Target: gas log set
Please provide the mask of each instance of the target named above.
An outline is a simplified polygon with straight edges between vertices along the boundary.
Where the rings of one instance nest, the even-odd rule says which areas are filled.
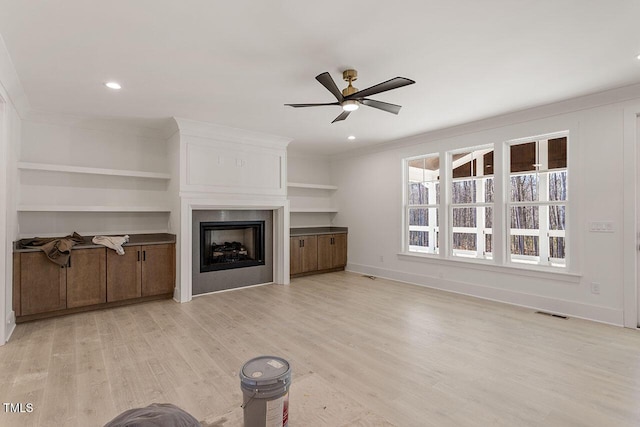
[[[225,242],[222,244],[213,243],[211,249],[212,249],[211,256],[211,263],[229,263],[247,260],[250,259],[246,247],[242,243],[234,241],[235,242]]]

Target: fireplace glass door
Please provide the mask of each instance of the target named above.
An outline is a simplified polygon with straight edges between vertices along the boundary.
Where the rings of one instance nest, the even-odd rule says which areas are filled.
[[[200,272],[204,272],[240,268],[264,265],[265,243],[264,233],[265,221],[224,221],[220,222],[200,222]]]

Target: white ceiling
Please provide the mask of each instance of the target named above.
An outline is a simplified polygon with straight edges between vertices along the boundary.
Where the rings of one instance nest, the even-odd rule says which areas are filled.
[[[366,0],[336,1],[273,0],[269,1],[155,0],[90,0],[28,1],[0,0],[0,29],[32,109],[67,114],[122,118],[149,127],[161,127],[174,116],[291,137],[294,150],[332,154],[559,100],[640,82],[640,24],[640,2],[633,0],[470,0],[448,1],[414,0],[390,2]],[[339,106],[298,109],[282,106],[286,103],[334,102],[332,95],[313,78],[321,72],[329,71],[340,88],[347,86],[341,79],[341,70],[354,67],[360,74],[355,86],[362,89],[399,75],[415,80],[416,84],[371,97],[404,106],[398,116],[363,106],[344,122],[330,123],[341,111]],[[101,83],[114,79],[124,86],[120,92],[109,91]],[[358,136],[356,142],[345,139],[350,134]]]

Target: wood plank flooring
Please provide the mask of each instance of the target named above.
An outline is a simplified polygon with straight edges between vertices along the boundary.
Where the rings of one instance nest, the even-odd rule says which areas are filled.
[[[374,280],[351,273],[340,272],[293,279],[291,286],[270,285],[199,297],[184,305],[166,300],[20,324],[8,344],[0,348],[0,394],[2,402],[34,404],[32,413],[6,413],[0,407],[0,426],[100,426],[127,409],[156,402],[173,403],[202,421],[203,426],[230,427],[243,424],[238,372],[244,362],[258,355],[275,354],[291,362],[293,373],[290,402],[290,426],[328,426],[640,426],[640,332],[571,318],[563,319],[539,315],[530,310],[381,279]]]

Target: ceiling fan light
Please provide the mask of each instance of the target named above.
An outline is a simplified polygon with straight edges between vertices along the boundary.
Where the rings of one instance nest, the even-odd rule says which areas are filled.
[[[357,110],[359,107],[358,102],[355,100],[347,100],[342,103],[342,107],[344,111],[349,111],[349,112]]]

